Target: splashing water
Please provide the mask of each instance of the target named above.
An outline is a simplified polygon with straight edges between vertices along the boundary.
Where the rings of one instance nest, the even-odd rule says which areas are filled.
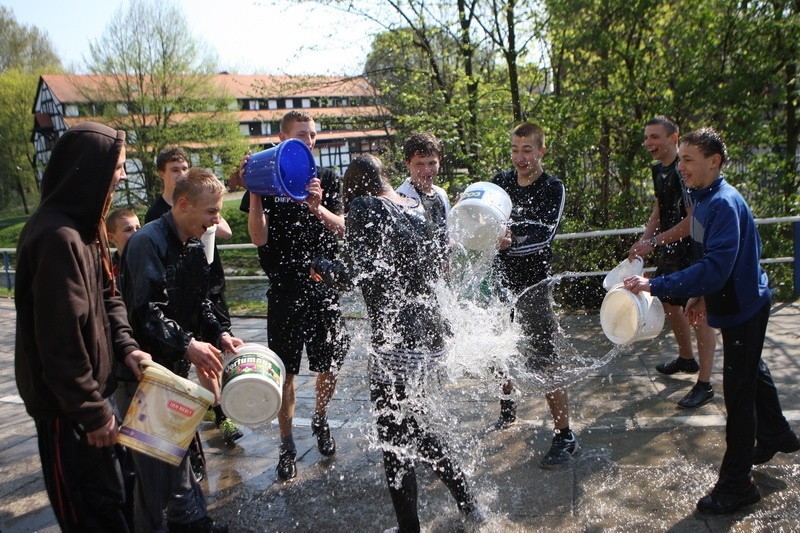
[[[413,417],[421,428],[439,437],[468,479],[473,479],[482,470],[494,444],[487,437],[487,431],[475,431],[476,417],[494,416],[502,382],[512,378],[518,395],[541,398],[544,393],[576,383],[624,352],[627,346],[610,346],[600,330],[598,317],[596,327],[587,330],[585,321],[572,321],[556,298],[563,298],[560,283],[571,276],[567,273],[550,277],[516,295],[497,287],[491,271],[495,251],[477,252],[461,249],[452,254],[448,279],[437,284],[437,297],[451,332],[440,374],[427,376],[413,387],[417,392],[405,399],[395,414],[398,418]],[[379,441],[374,421],[360,429],[370,448],[393,452],[399,457],[413,461],[420,467],[424,464],[435,469],[413,446],[400,446]],[[530,324],[550,324],[553,334],[550,341],[552,356],[539,366],[530,362],[544,359],[536,350],[537,342],[530,342]],[[497,496],[497,487],[485,482],[473,487],[481,504],[487,508]],[[353,344],[369,348],[369,334],[353,336]],[[477,411],[469,406],[488,406]],[[451,501],[453,514],[457,514],[455,503]],[[402,472],[394,482],[402,482]],[[493,517],[493,522],[503,517]]]

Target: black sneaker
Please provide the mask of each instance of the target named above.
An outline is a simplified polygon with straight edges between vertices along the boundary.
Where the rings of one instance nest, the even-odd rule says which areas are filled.
[[[167,524],[169,533],[228,533],[229,529],[227,525],[218,524],[208,516],[207,516],[199,520],[186,524],[182,524],[169,521]]]
[[[576,435],[570,430],[566,433],[556,429],[554,437],[550,449],[540,462],[541,467],[547,469],[558,467],[570,463],[578,455],[580,448]]]
[[[296,449],[289,450],[285,450],[281,447],[279,455],[279,462],[276,468],[279,480],[286,481],[297,476],[296,459]]]
[[[503,429],[512,425],[516,420],[516,402],[512,399],[500,399],[500,416],[495,424],[495,429]]]
[[[704,513],[711,514],[729,514],[734,512],[743,507],[757,503],[761,498],[760,491],[751,476],[746,484],[741,485],[725,484],[719,481],[709,494],[700,499],[697,504],[697,510]]]
[[[771,460],[777,452],[792,453],[800,450],[800,440],[793,431],[789,429],[777,439],[770,443],[765,443],[759,440],[755,447],[753,455],[753,464],[756,465],[765,463]]]
[[[679,407],[688,409],[699,407],[711,401],[714,396],[714,392],[712,387],[699,384],[696,383],[684,397],[676,403]]]
[[[330,428],[326,418],[315,415],[312,420],[311,426],[312,434],[316,436],[318,445],[319,452],[324,456],[331,456],[335,454],[336,448],[336,443],[330,432]]]
[[[686,359],[679,357],[667,363],[663,363],[656,366],[656,370],[660,373],[668,375],[674,374],[678,372],[693,374],[699,372],[699,365],[695,359]]]

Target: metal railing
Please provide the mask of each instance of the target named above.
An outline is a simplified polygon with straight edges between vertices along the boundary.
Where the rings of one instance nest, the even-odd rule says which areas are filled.
[[[800,261],[795,261],[795,258],[800,257],[800,216],[792,217],[773,217],[754,220],[757,225],[788,223],[793,224],[793,257],[762,258],[761,264],[770,264],[793,263],[794,296],[800,295]],[[608,236],[637,234],[643,232],[643,227],[630,228],[559,234],[555,236],[555,240],[564,240],[603,237]],[[16,251],[12,248],[0,248],[3,255],[3,272],[8,290],[12,288],[14,271],[11,267],[10,255]],[[568,277],[582,277],[605,276],[609,271],[589,271],[585,272],[569,272]],[[218,250],[230,250],[256,248],[254,244],[218,244]],[[267,280],[266,275],[239,276],[226,276],[229,280],[252,281]]]

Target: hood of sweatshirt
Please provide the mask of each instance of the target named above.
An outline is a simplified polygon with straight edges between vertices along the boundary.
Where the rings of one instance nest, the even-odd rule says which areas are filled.
[[[125,142],[125,132],[98,123],[84,122],[73,126],[60,137],[53,150],[42,179],[40,211],[54,211],[66,216],[75,221],[75,227],[86,241],[95,239],[98,234],[98,227],[104,214],[114,171]]]

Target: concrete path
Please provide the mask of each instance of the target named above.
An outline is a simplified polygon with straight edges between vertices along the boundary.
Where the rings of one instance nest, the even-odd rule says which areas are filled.
[[[710,403],[694,411],[678,410],[675,404],[694,382],[695,375],[661,376],[653,367],[675,356],[674,339],[665,331],[656,340],[642,343],[570,387],[572,427],[578,432],[583,453],[570,467],[544,471],[537,466],[552,437],[551,423],[543,397],[534,395],[520,399],[520,423],[500,432],[491,428],[498,410],[496,397],[459,394],[475,388],[469,380],[449,384],[443,392],[451,418],[442,422],[452,430],[457,457],[465,466],[481,504],[488,510],[489,522],[476,530],[489,532],[524,531],[590,532],[598,531],[800,531],[800,454],[779,454],[769,463],[754,469],[763,497],[760,503],[732,516],[712,517],[696,514],[694,503],[712,487],[724,449],[724,408],[720,375],[721,342],[713,378],[717,397]],[[213,516],[237,531],[379,532],[395,524],[379,453],[370,445],[373,426],[367,392],[366,355],[362,347],[349,354],[329,416],[338,446],[336,457],[326,460],[318,452],[309,427],[314,401],[313,376],[305,369],[298,378],[295,439],[298,447],[298,478],[285,484],[276,480],[278,426],[244,430],[246,434],[234,447],[226,447],[212,424],[204,424],[202,433],[209,465],[209,479],[203,483]],[[13,300],[0,300],[0,527],[0,531],[58,531],[41,478],[34,426],[18,399],[13,372],[15,315]],[[784,411],[794,428],[800,427],[800,304],[774,305],[764,354],[779,389]],[[460,521],[453,500],[428,468],[418,467],[420,511],[424,532],[476,531]],[[575,344],[607,351],[597,315],[568,316]],[[235,333],[246,340],[265,343],[264,319],[235,319]],[[365,328],[363,321],[353,320],[353,329]]]

